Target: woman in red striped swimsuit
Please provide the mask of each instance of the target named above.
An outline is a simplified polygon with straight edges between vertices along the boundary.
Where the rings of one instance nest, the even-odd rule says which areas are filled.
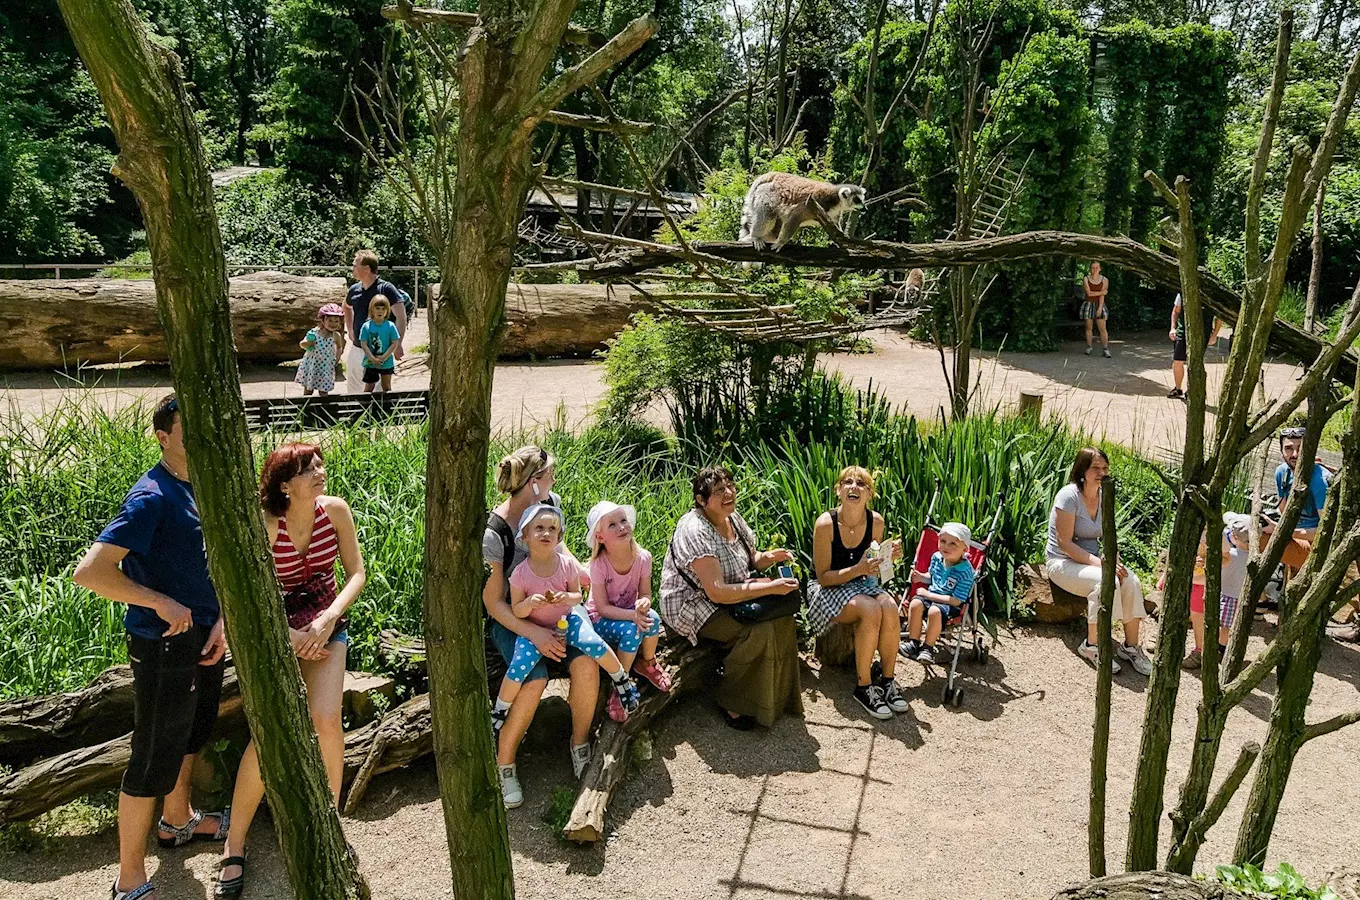
[[[365,585],[366,575],[350,508],[342,498],[325,495],[326,477],[321,451],[316,445],[293,443],[279,447],[266,459],[261,476],[260,496],[268,537],[288,616],[290,637],[307,690],[307,702],[320,743],[332,792],[338,804],[344,757],[342,702],[348,637],[344,615]],[[244,855],[247,833],[264,792],[253,742],[246,748],[236,779],[229,830],[215,896],[219,898],[238,898],[244,886]],[[347,577],[337,590],[335,567],[337,556]]]

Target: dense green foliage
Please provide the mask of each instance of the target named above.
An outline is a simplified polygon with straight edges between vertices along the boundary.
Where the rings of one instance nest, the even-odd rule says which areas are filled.
[[[1209,230],[1211,202],[1215,194],[1215,177],[1224,149],[1224,128],[1230,101],[1229,86],[1238,66],[1231,34],[1193,23],[1160,30],[1140,22],[1116,27],[1106,33],[1104,89],[1113,99],[1113,110],[1104,126],[1107,149],[1103,196],[1103,231],[1108,234],[1125,234],[1145,242],[1167,209],[1143,177],[1145,171],[1153,170],[1170,182],[1180,175],[1189,178],[1201,248]],[[1111,268],[1109,302],[1122,327],[1144,327],[1165,320],[1170,303],[1163,290],[1144,289],[1134,280]]]
[[[690,477],[703,463],[723,461],[738,475],[741,508],[764,542],[781,533],[810,569],[811,529],[816,515],[833,504],[832,485],[841,466],[862,463],[882,473],[878,504],[893,533],[915,538],[938,482],[942,494],[936,517],[959,518],[982,531],[999,497],[1003,512],[985,583],[989,603],[1004,614],[1010,611],[1009,589],[1016,564],[1040,555],[1052,496],[1061,485],[1079,439],[1061,427],[985,414],[951,426],[921,423],[891,408],[877,395],[852,391],[818,376],[783,406],[772,406],[740,443],[722,446],[705,439],[703,421],[687,426],[694,439],[679,443],[640,425],[595,427],[577,435],[557,430],[538,436],[558,459],[556,490],[563,495],[570,543],[580,554],[588,508],[604,497],[638,507],[638,541],[660,556],[676,521],[691,506]],[[70,583],[71,567],[119,507],[125,492],[158,457],[141,408],[109,415],[90,403],[69,403],[36,422],[8,413],[0,430],[0,698],[73,689],[124,656],[120,610]],[[420,633],[426,437],[423,428],[337,428],[319,436],[326,455],[329,492],[345,498],[353,508],[370,583],[351,612],[351,668],[387,669],[376,648],[381,628]],[[1147,462],[1109,447],[1121,484],[1120,526],[1122,551],[1138,569],[1148,572],[1168,517],[1170,495]],[[503,434],[493,441],[493,459],[530,437]],[[258,460],[285,437],[270,433],[256,442]],[[488,505],[498,502],[490,471],[485,488]]]

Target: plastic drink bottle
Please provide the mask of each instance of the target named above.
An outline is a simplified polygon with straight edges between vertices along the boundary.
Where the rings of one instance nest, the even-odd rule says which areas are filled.
[[[557,622],[555,627],[555,631],[558,637],[565,639],[568,629],[568,621],[566,616],[561,616]]]

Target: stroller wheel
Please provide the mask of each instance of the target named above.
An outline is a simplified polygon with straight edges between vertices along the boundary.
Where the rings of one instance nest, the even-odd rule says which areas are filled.
[[[955,687],[950,694],[949,702],[953,707],[957,708],[961,707],[964,693],[962,687]]]
[[[990,656],[990,648],[984,644],[980,651],[979,662],[984,665],[988,663]]]
[[[942,692],[941,700],[943,705],[949,705],[951,701],[951,697],[953,690],[947,683]]]

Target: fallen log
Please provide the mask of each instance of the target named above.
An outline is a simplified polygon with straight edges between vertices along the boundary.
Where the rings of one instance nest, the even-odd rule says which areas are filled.
[[[1186,876],[1160,871],[1139,871],[1101,877],[1085,883],[1066,887],[1055,894],[1051,900],[1224,900],[1238,896],[1215,881],[1202,881]]]
[[[131,734],[126,734],[93,746],[84,747],[42,760],[0,780],[0,822],[23,821],[96,791],[112,789],[119,785],[131,755]],[[224,680],[219,715],[219,727],[231,726],[243,713],[234,670],[229,670]]]
[[[639,290],[624,284],[513,284],[508,285],[505,308],[506,331],[500,352],[501,358],[592,356],[627,326],[633,313],[655,309],[655,305]],[[659,285],[642,285],[646,293],[665,292]]]
[[[150,280],[114,279],[80,279],[72,280],[0,280],[0,330],[10,338],[0,345],[0,369],[48,369],[136,361],[167,362],[168,354],[157,311],[154,282]],[[301,358],[298,342],[315,322],[316,311],[327,302],[342,302],[345,292],[344,279],[293,275],[266,271],[230,278],[230,301],[233,337],[238,356],[244,361],[277,362]]]
[[[98,744],[127,733],[133,720],[133,694],[131,668],[122,664],[106,669],[81,691],[25,698],[0,703],[0,763],[16,769],[35,760]]]
[[[0,822],[26,820],[91,792],[118,787],[131,754],[131,677],[129,667],[121,666],[104,671],[85,691],[9,703],[6,715],[25,702],[68,711],[70,721],[88,723],[84,728],[63,734],[60,738],[67,748],[25,767],[0,780]],[[399,724],[404,721],[417,721],[420,716],[411,709],[415,699],[392,711],[382,720],[397,737],[390,735],[381,773],[404,764],[430,750],[427,700],[423,736],[416,731],[406,736]],[[375,694],[390,695],[394,687],[392,680],[362,673],[347,673],[343,703],[355,716],[372,707]],[[225,672],[217,729],[220,734],[244,724],[235,669],[230,667]],[[368,753],[367,742],[378,723],[371,723],[347,734],[347,779],[355,773],[348,768],[351,743],[358,741],[356,753]],[[115,727],[118,736],[85,744],[77,743]],[[115,717],[111,711],[126,705],[126,716]]]
[[[661,660],[671,673],[673,683],[670,693],[647,692],[639,709],[622,725],[606,717],[597,735],[592,759],[582,777],[576,800],[563,833],[567,839],[581,844],[597,842],[605,838],[605,816],[609,805],[627,773],[631,749],[636,735],[651,726],[661,712],[673,701],[699,684],[716,662],[716,656],[709,645],[694,647],[686,643],[672,643],[662,649]]]
[[[434,751],[428,694],[422,694],[400,705],[375,722],[346,734],[344,774],[343,781],[350,786],[344,805],[345,815],[351,815],[361,800],[372,777],[404,766],[416,759]]]
[[[0,703],[0,764],[17,769],[38,760],[94,746],[127,734],[132,727],[134,698],[131,668],[125,664],[108,668],[79,691],[25,698]],[[346,672],[344,686],[344,709],[352,718],[366,724],[375,718],[374,703],[376,694],[392,699],[396,684],[391,679],[360,672]],[[225,677],[234,681],[234,668],[228,665]]]

